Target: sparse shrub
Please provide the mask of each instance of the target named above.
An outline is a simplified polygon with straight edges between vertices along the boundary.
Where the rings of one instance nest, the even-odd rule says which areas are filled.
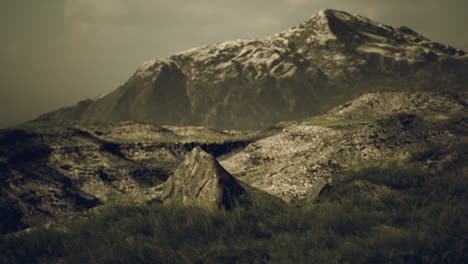
[[[436,161],[439,162],[444,161],[444,169],[447,171],[452,170],[456,170],[463,166],[466,161],[466,157],[468,156],[468,144],[462,144],[453,146],[449,146],[438,144],[429,144],[426,148],[420,151],[413,153],[411,157],[411,161],[422,162],[432,162]]]
[[[375,184],[384,185],[393,188],[400,189],[419,188],[425,185],[432,176],[429,174],[414,168],[400,168],[395,165],[391,165],[390,167],[384,168],[380,168],[376,167],[363,169],[357,172],[353,175],[351,179],[355,180],[360,179],[369,181]]]

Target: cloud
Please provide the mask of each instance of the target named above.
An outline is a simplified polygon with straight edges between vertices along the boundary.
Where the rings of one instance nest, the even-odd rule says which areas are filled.
[[[65,16],[66,19],[73,19],[86,17],[98,20],[105,20],[105,19],[122,17],[128,14],[129,7],[128,4],[130,3],[123,0],[98,0],[100,1],[92,0],[65,0],[64,6]]]
[[[262,27],[273,26],[277,26],[281,24],[281,22],[279,18],[271,16],[265,15],[261,15],[263,16],[259,16],[256,20],[256,26]]]
[[[147,4],[155,5],[155,1],[143,0],[135,0],[133,1],[127,0],[65,0],[64,7],[64,21],[69,33],[73,38],[79,35],[86,38],[86,34],[130,34],[135,32],[138,23],[137,22],[144,14],[148,9],[152,11],[152,6]]]
[[[457,48],[461,48],[466,52],[468,52],[468,33],[466,33],[460,37],[458,41],[456,41]]]
[[[290,8],[296,8],[301,7],[306,5],[311,2],[308,0],[286,0],[287,4],[288,3]]]

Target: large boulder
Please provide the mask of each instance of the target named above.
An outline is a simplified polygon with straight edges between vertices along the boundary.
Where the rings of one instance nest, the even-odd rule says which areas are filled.
[[[178,204],[186,206],[193,206],[208,210],[229,209],[235,207],[237,203],[241,202],[242,197],[246,190],[238,184],[235,178],[224,169],[213,156],[203,151],[200,147],[196,147],[189,153],[184,161],[179,166],[171,177],[164,183],[161,198],[163,204]]]

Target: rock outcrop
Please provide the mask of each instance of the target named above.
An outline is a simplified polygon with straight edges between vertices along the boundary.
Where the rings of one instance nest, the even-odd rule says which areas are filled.
[[[82,212],[103,204],[132,202],[139,203],[156,199],[161,194],[157,187],[165,182],[183,159],[195,146],[200,146],[214,155],[224,154],[232,149],[244,146],[248,143],[242,140],[244,133],[230,133],[194,127],[159,127],[149,124],[126,122],[88,126],[73,124],[32,124],[14,129],[0,130],[0,234],[41,225]]]
[[[333,10],[323,10],[299,26],[264,39],[229,41],[185,51],[164,59],[149,61],[143,64],[125,84],[102,98],[84,101],[77,105],[43,115],[40,120],[77,120],[83,123],[89,122],[134,120],[161,125],[197,125],[226,129],[256,129],[269,127],[280,121],[301,119],[330,109],[360,95],[371,92],[394,91],[465,91],[468,80],[468,58],[463,51],[431,41],[406,27],[394,27],[381,24],[361,16]]]
[[[209,210],[214,210],[222,208],[230,209],[236,206],[236,203],[240,203],[243,194],[245,194],[245,190],[239,184],[234,177],[229,174],[217,161],[213,156],[205,152],[200,147],[195,147],[186,158],[179,166],[174,173],[164,184],[161,199],[164,204],[174,204],[197,207]]]
[[[386,166],[396,162],[403,166],[414,165],[412,158],[420,152],[444,153],[440,155],[427,155],[431,160],[421,166],[442,170],[451,166],[455,159],[461,160],[463,155],[453,155],[443,149],[452,146],[466,147],[466,136],[468,132],[467,119],[466,97],[434,93],[384,93],[365,95],[336,108],[325,114],[300,121],[282,123],[283,128],[277,133],[252,143],[241,151],[219,158],[222,165],[235,177],[252,186],[288,201],[313,199],[327,183],[339,181],[345,177],[348,171],[371,166]]]

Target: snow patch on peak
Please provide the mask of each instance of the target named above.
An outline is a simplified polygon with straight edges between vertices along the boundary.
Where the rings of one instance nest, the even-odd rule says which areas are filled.
[[[174,56],[190,54],[195,52],[199,52],[197,51],[202,50],[209,46],[207,45],[204,46],[196,47],[186,50],[184,50],[174,54]]]
[[[237,39],[239,40],[227,41],[216,44],[216,47],[219,49],[223,50],[225,49],[236,48],[241,46],[245,46],[245,45],[255,41],[256,40],[246,39]]]
[[[154,73],[160,70],[161,70],[164,65],[169,65],[174,64],[174,61],[173,61],[169,59],[155,59],[144,62],[141,66],[140,66],[135,74],[136,77],[146,78],[147,77],[154,75]]]
[[[321,18],[323,19],[317,20],[317,24],[318,28],[315,29],[306,40],[306,44],[317,43],[323,45],[327,43],[329,41],[337,40],[337,36],[333,33],[329,26],[328,21],[326,18]]]
[[[152,75],[152,71],[157,63],[158,61],[157,59],[153,59],[143,63],[137,70],[135,74],[135,78],[136,77],[144,78],[149,76]]]
[[[323,9],[319,11],[316,15],[318,17],[326,18],[326,15],[327,9]]]
[[[157,59],[153,59],[148,61],[147,61],[142,64],[138,69],[138,71],[143,71],[141,72],[148,71],[148,69],[155,65],[158,60]]]

